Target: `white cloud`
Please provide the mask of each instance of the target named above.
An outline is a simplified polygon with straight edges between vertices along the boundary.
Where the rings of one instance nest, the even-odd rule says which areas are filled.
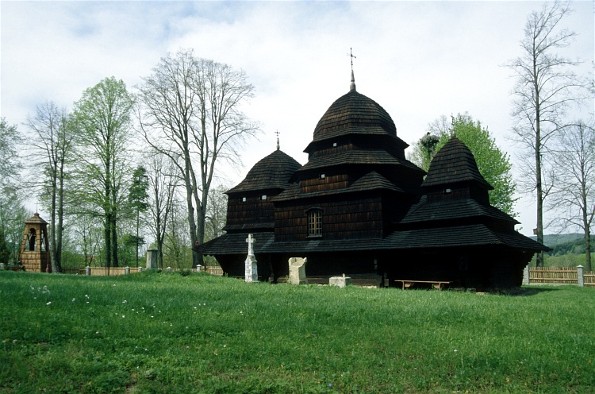
[[[514,148],[507,139],[511,128],[509,94],[514,82],[508,69],[500,66],[519,54],[519,44],[528,13],[541,5],[537,2],[105,2],[1,2],[1,114],[11,123],[21,124],[40,102],[51,100],[68,108],[80,97],[83,90],[112,75],[123,79],[131,88],[156,65],[160,57],[183,48],[193,48],[198,56],[212,59],[246,71],[257,95],[246,107],[247,114],[262,124],[263,132],[259,141],[252,144],[243,157],[244,168],[228,173],[230,183],[238,182],[253,164],[275,148],[275,130],[280,130],[282,149],[302,163],[308,160],[302,151],[310,141],[316,123],[333,101],[348,91],[350,72],[348,52],[352,46],[355,54],[355,74],[358,91],[375,100],[389,112],[397,126],[399,136],[411,145],[424,134],[427,124],[440,116],[466,112],[488,126],[502,148],[511,152]],[[587,61],[588,68],[593,60],[593,22],[591,1],[574,3],[576,10],[567,24],[579,34],[572,52]],[[523,222],[535,221],[529,209],[524,209]],[[526,230],[533,224],[524,224]]]

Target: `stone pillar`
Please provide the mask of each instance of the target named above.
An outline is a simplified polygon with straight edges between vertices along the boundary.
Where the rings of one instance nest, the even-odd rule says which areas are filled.
[[[154,249],[148,249],[146,253],[146,268],[149,269],[156,269],[157,267],[157,258],[158,250]]]
[[[529,269],[529,264],[527,264],[524,269],[523,272],[522,286],[523,285],[529,285],[530,283]]]
[[[126,266],[124,270],[125,275],[129,275],[130,273],[130,267]]]
[[[5,263],[0,263],[0,270],[6,270],[6,266]]]
[[[584,268],[582,265],[578,265],[577,268],[577,278],[578,286],[580,287],[584,287]]]
[[[248,244],[248,253],[245,262],[245,282],[249,283],[252,282],[258,282],[257,263],[254,253],[253,248],[253,244],[256,240],[253,237],[251,233],[246,240]]]
[[[86,266],[85,269],[85,274],[86,276],[90,276],[91,274],[91,268],[90,266]]]
[[[296,285],[303,284],[307,284],[307,279],[305,271],[305,267],[307,262],[307,258],[293,257],[288,260],[289,266],[289,283]]]

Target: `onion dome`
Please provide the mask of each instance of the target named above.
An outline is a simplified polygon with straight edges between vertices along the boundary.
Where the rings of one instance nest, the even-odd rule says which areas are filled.
[[[317,142],[348,134],[373,134],[380,135],[384,134],[396,137],[396,127],[390,116],[385,109],[373,100],[364,95],[359,93],[353,88],[346,94],[337,99],[328,109],[319,121],[314,131],[314,135],[313,142]]]
[[[423,188],[431,188],[464,183],[478,185],[484,189],[488,190],[492,190],[493,188],[480,173],[475,159],[472,153],[467,146],[456,137],[452,137],[440,150],[434,157],[431,163],[426,177],[422,185]]]
[[[302,165],[281,150],[277,150],[259,161],[252,167],[242,182],[227,192],[227,194],[242,192],[276,189],[286,189],[292,176]]]

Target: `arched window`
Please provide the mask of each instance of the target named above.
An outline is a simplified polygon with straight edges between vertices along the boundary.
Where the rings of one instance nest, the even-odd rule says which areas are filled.
[[[322,237],[322,210],[318,208],[314,208],[307,211],[307,219],[308,233],[308,237]]]

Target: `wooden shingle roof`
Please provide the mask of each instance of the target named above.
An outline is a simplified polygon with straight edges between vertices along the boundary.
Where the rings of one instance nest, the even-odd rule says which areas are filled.
[[[307,193],[303,192],[299,184],[300,183],[293,183],[279,195],[272,198],[275,201],[284,201],[302,198],[309,198],[352,193],[373,190],[387,190],[401,193],[405,193],[405,190],[391,182],[375,171],[371,171],[355,181],[347,187],[343,188],[329,190],[317,191]]]
[[[437,201],[428,202],[427,196],[423,196],[418,203],[411,207],[407,214],[401,223],[405,224],[452,220],[457,219],[474,217],[507,222],[517,224],[516,220],[498,209],[489,205],[484,205],[473,199],[469,198],[445,199]]]
[[[301,166],[296,160],[280,150],[277,150],[259,161],[252,167],[242,182],[226,192],[229,194],[244,192],[277,189],[286,189],[292,176]]]
[[[314,135],[313,142],[334,138],[340,135],[352,133],[385,134],[396,136],[396,127],[391,117],[377,102],[353,90],[339,98],[331,105],[319,121],[314,131]]]
[[[289,249],[294,253],[351,251],[398,250],[425,249],[457,247],[478,247],[499,246],[516,248],[531,251],[546,251],[550,249],[535,241],[516,232],[503,232],[494,230],[483,224],[476,224],[448,227],[400,231],[396,231],[384,238],[368,238],[337,240],[314,239],[303,241],[275,242],[273,232],[255,233],[254,251],[257,256],[261,253],[286,253]],[[246,239],[249,233],[226,234],[202,245],[197,249],[206,255],[222,255],[243,254],[247,253]]]
[[[300,170],[305,171],[330,167],[340,165],[389,165],[406,167],[420,173],[422,171],[412,163],[405,159],[401,159],[392,155],[386,151],[378,149],[361,149],[355,150],[340,151],[311,158]]]
[[[467,225],[430,228],[393,232],[387,239],[387,243],[391,244],[398,245],[400,249],[420,249],[454,247],[487,246],[503,246],[533,251],[547,251],[549,248],[515,231],[505,232],[495,230],[484,224]]]
[[[427,176],[422,184],[422,188],[426,188],[455,185],[461,183],[472,183],[480,185],[485,189],[489,190],[494,189],[484,178],[479,171],[474,156],[465,144],[455,137],[452,137],[434,157],[430,165]]]

